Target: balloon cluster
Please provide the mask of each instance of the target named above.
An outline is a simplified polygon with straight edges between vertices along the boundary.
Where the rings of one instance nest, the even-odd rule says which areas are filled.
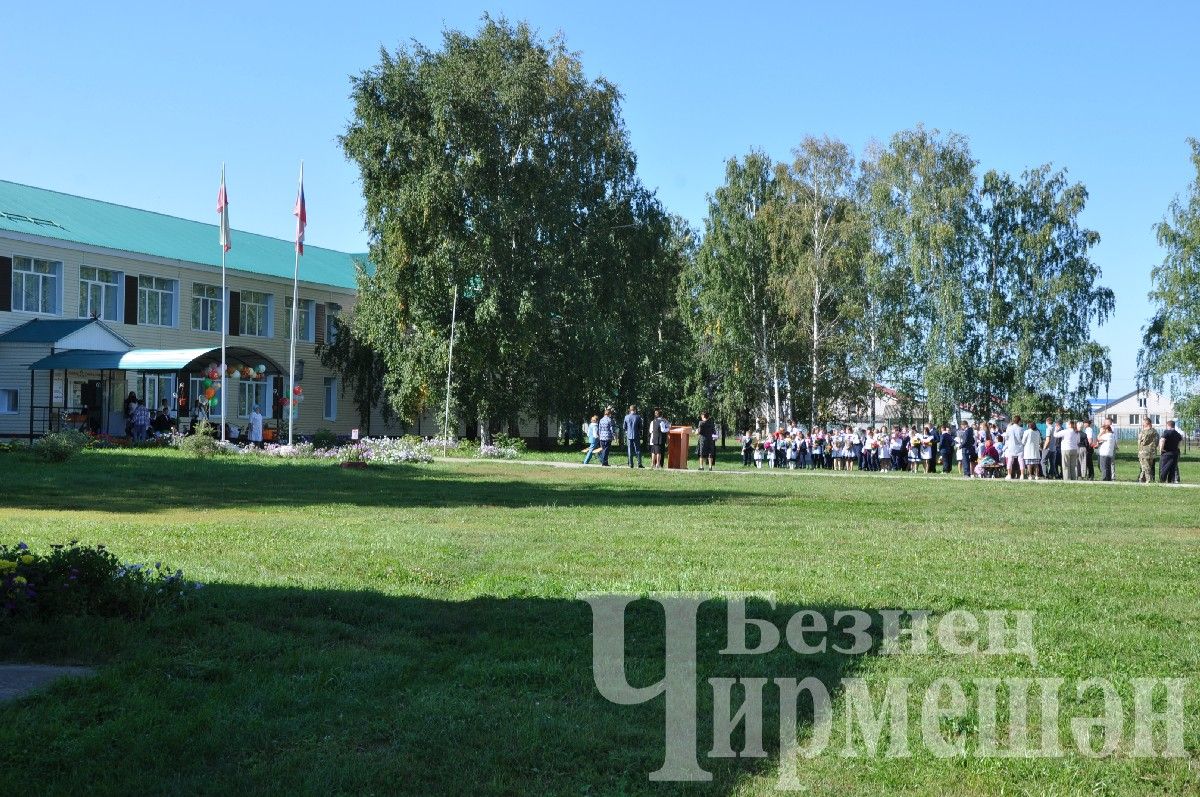
[[[218,394],[220,389],[222,374],[227,378],[235,380],[243,379],[258,380],[265,378],[266,367],[264,363],[252,368],[248,366],[232,367],[224,365],[211,364],[203,371],[202,388],[203,401],[207,403],[209,407],[216,408],[219,404]]]
[[[298,409],[298,405],[304,402],[303,388],[299,385],[294,385],[292,392],[292,396],[281,398],[281,406],[290,406],[292,415],[296,413]]]

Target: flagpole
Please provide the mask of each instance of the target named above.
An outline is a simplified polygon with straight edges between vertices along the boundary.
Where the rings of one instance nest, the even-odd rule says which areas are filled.
[[[443,432],[444,446],[444,456],[448,454],[449,430],[449,422],[452,366],[453,348],[454,344],[457,300],[457,286],[455,286],[452,307],[452,316],[449,345],[447,382],[445,408],[445,420]]]
[[[286,398],[286,404],[288,415],[288,446],[293,446],[293,437],[296,405],[294,404],[295,378],[296,343],[298,331],[298,269],[300,253],[298,241],[295,247],[293,288],[291,322],[291,334],[289,358],[289,388]],[[301,191],[303,184],[303,163],[301,159],[300,170],[300,185]]]
[[[221,339],[221,373],[220,392],[221,414],[221,423],[220,438],[222,442],[226,442],[226,407],[227,403],[226,380],[227,361],[226,354],[226,338],[229,324],[228,297],[226,287],[226,246],[223,244],[221,258],[221,294],[222,298]],[[223,161],[221,177],[221,186],[224,190],[225,182],[225,165]]]

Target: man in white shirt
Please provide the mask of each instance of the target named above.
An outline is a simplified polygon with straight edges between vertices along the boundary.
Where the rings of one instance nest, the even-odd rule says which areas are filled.
[[[1022,474],[1022,460],[1024,436],[1025,430],[1020,416],[1016,414],[1006,429],[1004,435],[1004,454],[1007,471],[1006,479],[1020,479]]]
[[[1106,419],[1098,436],[1098,452],[1102,481],[1115,481],[1115,470],[1114,465],[1117,448],[1117,437],[1112,428],[1111,422]]]
[[[1077,480],[1079,476],[1080,435],[1075,421],[1069,421],[1066,427],[1055,432],[1054,435],[1061,440],[1061,447],[1063,463],[1063,480]]]
[[[258,405],[254,405],[248,420],[248,438],[252,445],[256,447],[262,447],[263,439],[263,418]]]

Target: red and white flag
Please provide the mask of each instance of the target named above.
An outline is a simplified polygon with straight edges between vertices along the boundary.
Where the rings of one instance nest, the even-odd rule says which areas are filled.
[[[228,252],[231,248],[231,240],[229,223],[228,204],[229,204],[225,185],[224,165],[222,168],[221,183],[217,201],[217,211],[220,217],[219,228],[219,242],[224,252]]]
[[[300,179],[298,193],[293,213],[297,217],[296,240],[296,249],[297,253],[302,255],[304,251],[304,239],[306,223],[307,222],[303,182],[303,165],[301,165]]]

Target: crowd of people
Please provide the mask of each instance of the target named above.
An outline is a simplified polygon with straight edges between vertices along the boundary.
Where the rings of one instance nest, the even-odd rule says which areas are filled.
[[[824,469],[840,471],[950,473],[958,469],[965,478],[1043,479],[1115,481],[1116,457],[1120,444],[1119,436],[1107,419],[1098,429],[1087,422],[1046,418],[1043,424],[1027,423],[1018,415],[1007,423],[962,421],[955,429],[950,424],[915,426],[847,426],[805,429],[792,421],[773,431],[747,431],[739,436],[742,465],[747,468]],[[588,465],[597,455],[600,466],[609,467],[611,448],[623,439],[629,468],[643,467],[642,441],[648,442],[651,468],[665,467],[670,423],[659,408],[646,421],[632,404],[622,419],[611,406],[583,423],[588,442],[583,462]],[[1183,437],[1170,420],[1161,434],[1146,418],[1136,440],[1140,482],[1179,483],[1179,455]],[[696,453],[702,469],[715,467],[717,428],[709,413],[702,413],[696,432],[698,439]]]
[[[132,391],[126,397],[123,407],[126,424],[125,435],[135,442],[145,442],[151,434],[166,435],[179,430],[179,421],[172,414],[167,400],[163,399],[157,411],[152,412],[141,397]],[[226,423],[226,440],[243,440],[260,447],[263,443],[263,432],[264,418],[258,405],[253,405],[244,428]],[[197,400],[193,404],[189,423],[183,433],[193,434],[201,422],[216,424],[220,422],[220,415],[211,412],[207,403]]]
[[[947,424],[939,426],[857,427],[847,425],[830,430],[822,428],[804,429],[793,422],[771,433],[745,432],[739,437],[743,467],[864,471],[953,472],[957,467],[965,478],[1093,480],[1115,481],[1119,436],[1107,419],[1097,431],[1090,423],[1046,418],[1044,424],[1026,423],[1018,415],[1003,427],[997,422],[961,422],[956,430]],[[1183,438],[1170,420],[1161,434],[1145,419],[1138,436],[1139,482],[1153,482],[1161,459],[1160,480],[1169,483],[1179,482],[1179,453]]]

